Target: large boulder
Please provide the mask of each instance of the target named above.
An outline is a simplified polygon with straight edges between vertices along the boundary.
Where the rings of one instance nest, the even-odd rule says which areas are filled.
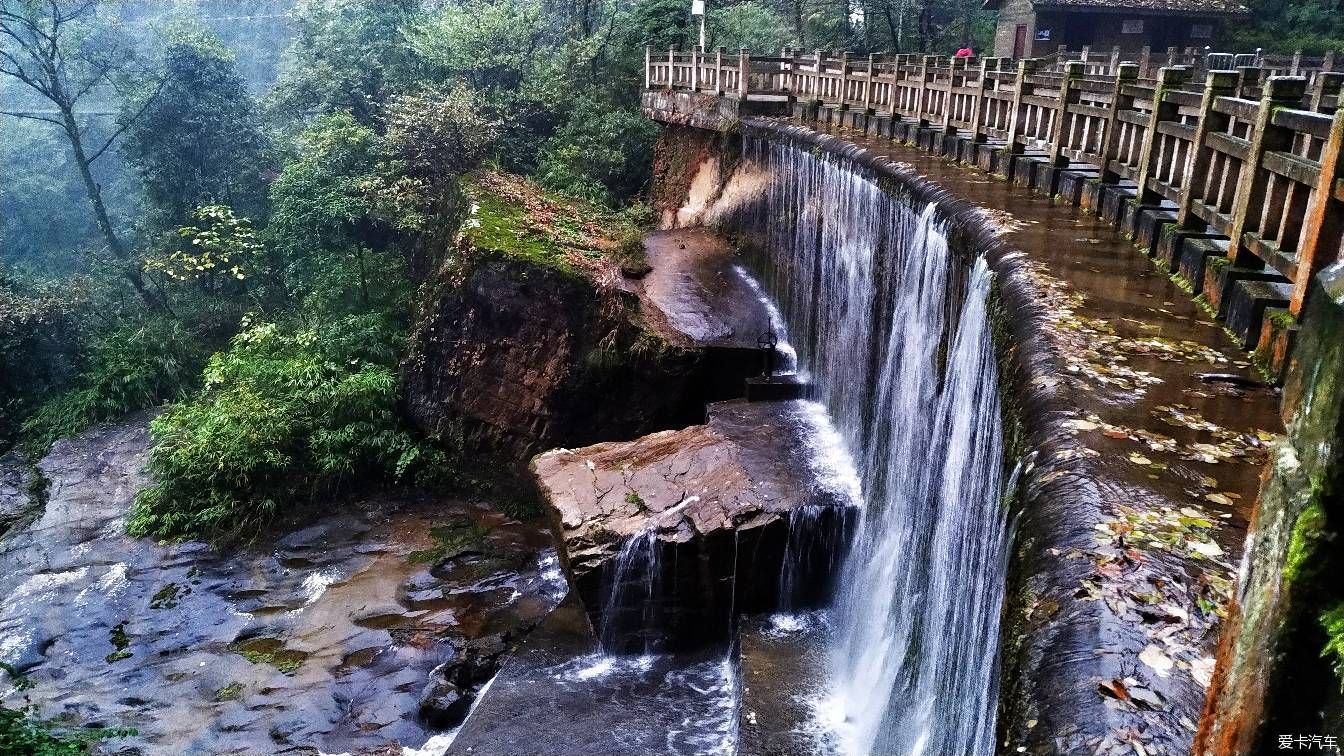
[[[821,408],[803,401],[749,403],[734,401],[711,404],[707,423],[675,431],[658,432],[629,442],[609,442],[573,450],[559,449],[537,456],[531,467],[550,512],[565,568],[607,645],[627,646],[633,643],[696,644],[726,633],[731,612],[771,610],[781,602],[816,594],[828,571],[813,563],[833,564],[831,549],[842,532],[857,488],[851,471],[826,461],[835,457],[818,453],[818,439],[830,437]]]

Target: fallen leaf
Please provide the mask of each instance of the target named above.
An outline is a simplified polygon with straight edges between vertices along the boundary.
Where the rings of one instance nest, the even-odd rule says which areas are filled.
[[[1215,661],[1214,657],[1205,657],[1193,660],[1190,664],[1190,671],[1193,678],[1203,687],[1207,689],[1211,683]]]
[[[1204,496],[1204,498],[1211,502],[1225,506],[1231,506],[1233,503],[1232,499],[1221,493],[1211,493]]]
[[[1192,541],[1188,544],[1191,551],[1210,558],[1221,556],[1225,553],[1217,544],[1211,541]]]
[[[1152,460],[1146,457],[1136,453],[1131,453],[1128,458],[1132,463],[1140,465],[1148,465],[1152,464]]]

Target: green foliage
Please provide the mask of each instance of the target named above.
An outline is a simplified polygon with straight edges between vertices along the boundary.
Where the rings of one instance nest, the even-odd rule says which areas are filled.
[[[421,564],[434,564],[470,551],[480,551],[485,548],[486,540],[491,530],[488,526],[465,519],[448,525],[432,528],[430,534],[433,544],[430,548],[411,552],[408,556],[409,562]]]
[[[1327,642],[1320,656],[1329,660],[1336,676],[1340,682],[1341,692],[1344,692],[1344,603],[1339,603],[1321,615],[1319,621],[1327,636]]]
[[[773,52],[794,44],[794,34],[782,16],[764,2],[757,0],[749,0],[741,3],[713,8],[709,14],[708,25],[713,31],[712,46],[722,46],[735,53],[744,48],[752,51]]]
[[[298,34],[286,57],[274,95],[280,109],[295,118],[311,110],[327,113],[345,111],[363,125],[376,125],[383,104],[409,80],[415,67],[414,57],[403,36],[404,31],[417,17],[418,0],[301,0],[292,13]]]
[[[544,146],[538,170],[539,181],[548,188],[601,204],[612,204],[619,198],[632,196],[645,185],[651,171],[652,147],[658,131],[655,124],[638,112],[613,108],[592,98],[586,97],[579,100],[568,121]]]
[[[73,388],[47,401],[23,424],[22,431],[31,449],[43,451],[57,439],[77,433],[92,424],[119,418],[127,413],[181,397],[195,382],[205,358],[198,339],[175,320],[156,316],[148,316],[139,321],[126,322],[95,338]]]
[[[30,706],[16,709],[0,706],[0,753],[9,756],[81,756],[90,752],[89,745],[95,742],[136,735],[137,731],[131,728],[90,729],[65,733],[55,733],[51,724],[38,718],[35,708]],[[32,685],[25,676],[16,673],[11,665],[0,662],[0,669],[8,673],[19,691],[30,689]]]
[[[138,116],[132,122],[122,149],[128,161],[140,175],[151,214],[151,228],[169,228],[182,223],[197,205],[229,204],[245,216],[263,217],[265,209],[265,182],[263,176],[269,144],[243,80],[236,72],[232,52],[206,31],[189,27],[173,32],[164,54],[162,85],[147,95],[145,105],[130,104]]]
[[[287,506],[348,483],[402,480],[432,460],[401,427],[396,413],[397,383],[392,367],[398,347],[395,327],[382,316],[371,314],[347,317],[308,329],[288,329],[269,322],[250,326],[233,339],[230,349],[212,357],[204,374],[204,386],[200,394],[170,408],[151,424],[154,445],[148,465],[156,483],[138,494],[128,529],[134,534],[163,537],[224,535],[258,529]]]
[[[1248,4],[1253,12],[1248,22],[1230,25],[1224,47],[1234,52],[1249,53],[1260,47],[1267,53],[1290,54],[1300,49],[1309,54],[1318,55],[1330,50],[1344,50],[1344,16],[1334,0],[1252,0]]]

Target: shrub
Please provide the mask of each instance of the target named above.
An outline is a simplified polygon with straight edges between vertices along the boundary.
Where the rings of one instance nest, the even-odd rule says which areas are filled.
[[[194,383],[205,360],[199,340],[178,322],[164,318],[148,317],[142,320],[121,325],[93,339],[89,354],[73,388],[45,402],[21,427],[27,446],[34,451],[44,451],[57,439],[77,433],[95,423],[116,419],[128,413],[181,397]]]
[[[133,535],[176,536],[217,536],[255,530],[291,504],[320,493],[330,493],[350,481],[373,482],[399,479],[439,458],[420,447],[399,425],[396,409],[397,381],[392,367],[397,345],[394,328],[384,316],[371,314],[346,317],[316,328],[288,330],[270,322],[249,326],[234,338],[229,349],[212,357],[204,373],[204,385],[198,395],[165,411],[151,426],[154,443],[148,466],[156,482],[138,494],[128,529]]]

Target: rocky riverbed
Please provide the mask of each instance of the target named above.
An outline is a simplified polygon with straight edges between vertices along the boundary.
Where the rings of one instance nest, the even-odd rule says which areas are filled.
[[[549,536],[541,529],[511,520],[488,507],[425,494],[387,495],[318,507],[305,524],[280,527],[275,535],[222,553],[200,542],[157,543],[124,535],[124,521],[134,494],[143,484],[148,437],[145,418],[59,442],[38,467],[51,486],[42,516],[6,535],[0,546],[0,655],[22,678],[0,674],[0,695],[7,707],[33,703],[41,716],[74,728],[131,727],[138,734],[104,742],[107,752],[159,754],[206,753],[441,753],[476,689],[490,677],[508,649],[558,604],[566,590]]]

